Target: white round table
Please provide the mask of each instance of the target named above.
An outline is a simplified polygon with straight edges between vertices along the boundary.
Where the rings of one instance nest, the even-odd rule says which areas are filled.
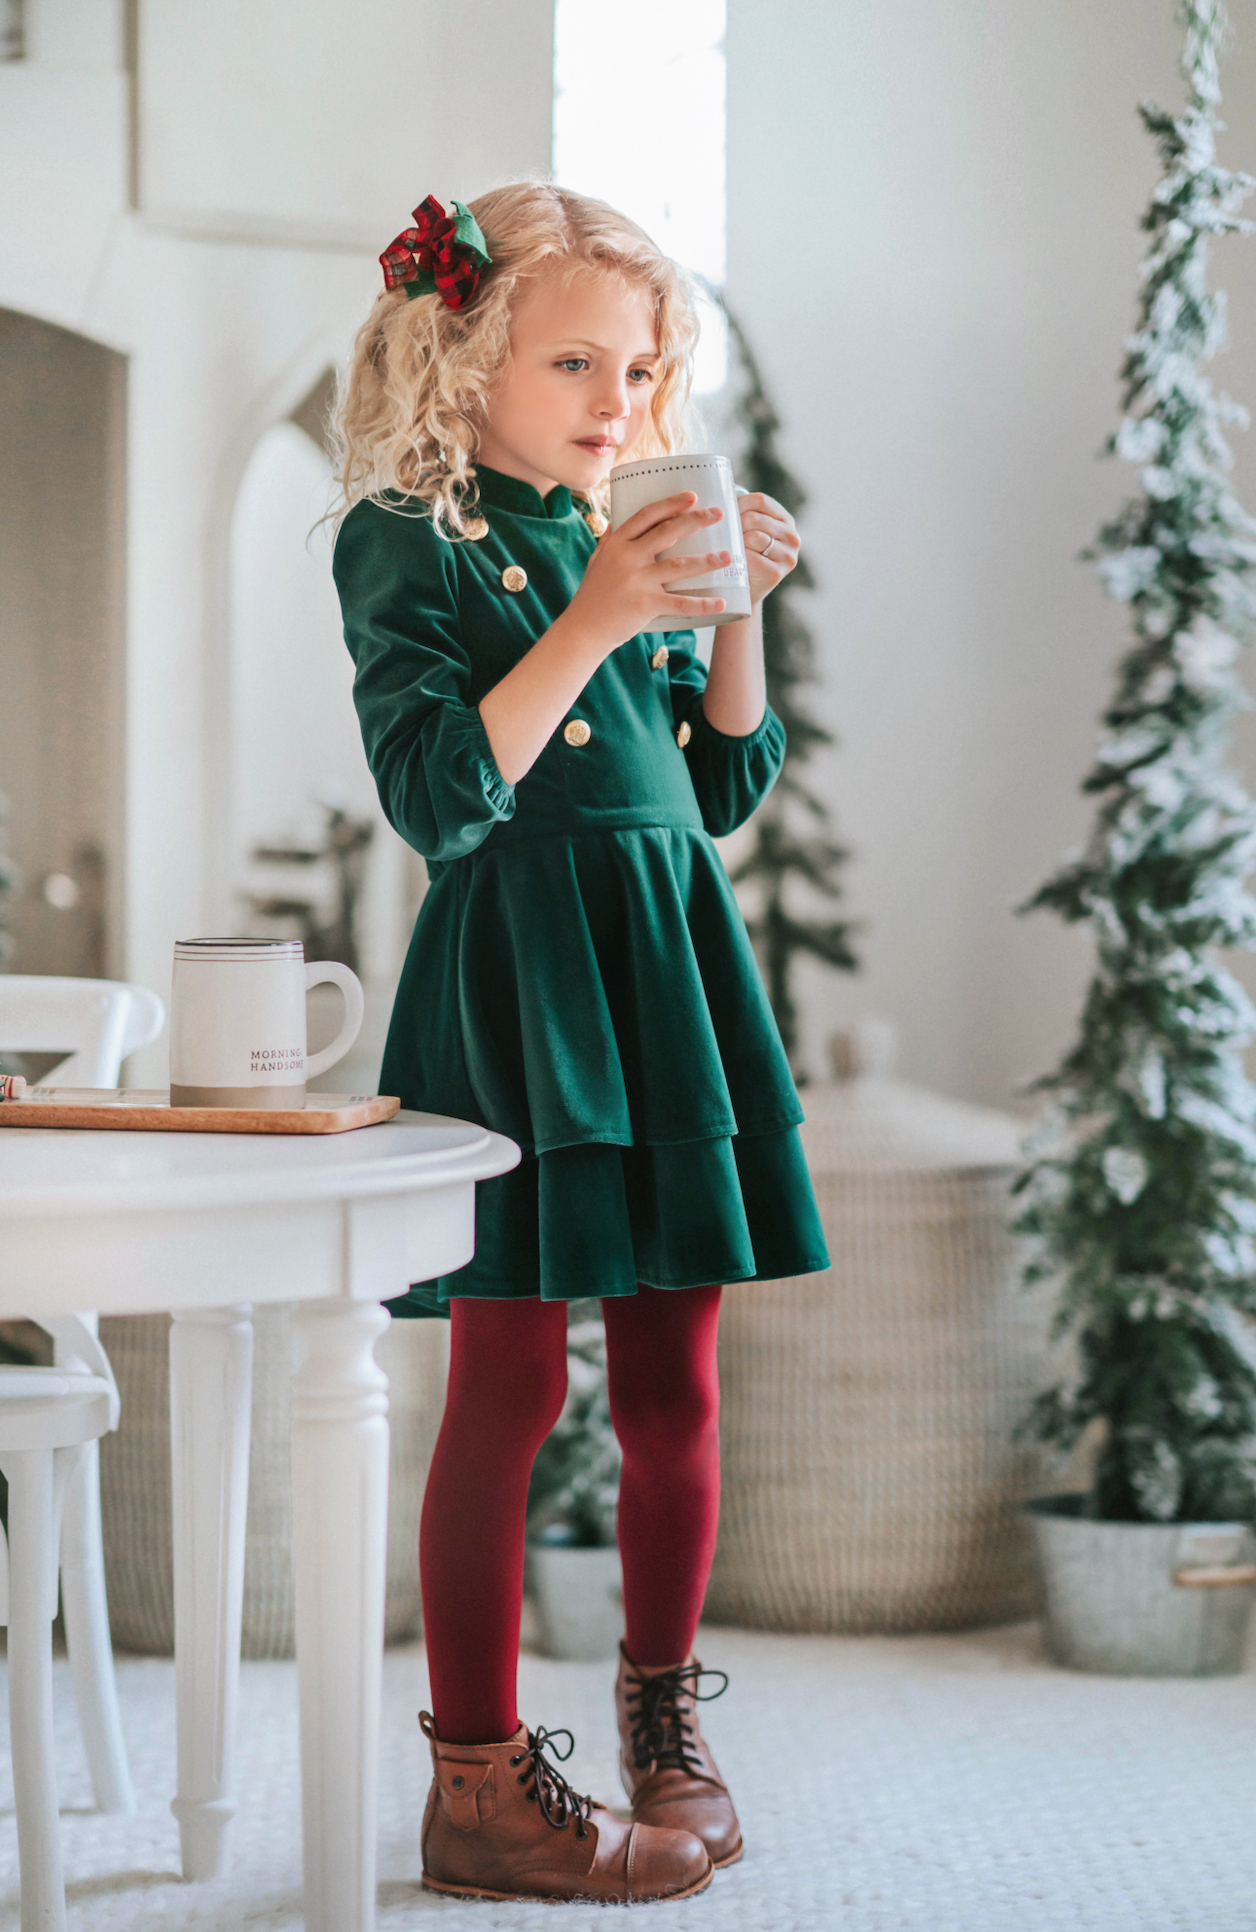
[[[210,1878],[225,1870],[236,1799],[233,1780],[249,1436],[253,1302],[291,1302],[299,1355],[292,1386],[294,1569],[302,1770],[306,1925],[310,1932],[369,1932],[374,1925],[380,1683],[384,1612],[388,1445],[386,1380],[372,1349],[389,1318],[379,1302],[467,1262],[474,1249],[474,1183],[516,1166],[519,1148],[484,1128],[434,1115],[404,1112],[390,1122],[335,1136],[232,1135],[31,1129],[0,1130],[0,1318],[59,1313],[170,1311],[178,1783],[173,1808],[180,1824],[185,1877]]]

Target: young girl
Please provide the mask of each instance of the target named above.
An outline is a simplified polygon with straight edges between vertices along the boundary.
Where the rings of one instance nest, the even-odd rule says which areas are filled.
[[[421,1839],[425,1884],[468,1896],[639,1900],[690,1895],[742,1852],[736,1813],[696,1722],[701,1670],[691,1652],[715,1541],[718,1503],[716,1332],[721,1283],[797,1275],[829,1266],[797,1131],[801,1110],[740,913],[712,840],[744,822],[779,774],[785,736],[765,702],[759,605],[798,559],[793,519],[766,495],[740,501],[755,614],[717,629],[709,675],[688,631],[641,632],[662,611],[700,623],[724,608],[719,598],[671,595],[664,585],[731,561],[692,494],[672,495],[607,532],[607,479],[614,464],[680,448],[696,320],[684,279],[640,229],[598,201],[528,182],[496,189],[449,217],[430,199],[383,257],[386,284],[360,334],[338,413],[346,501],[334,561],[366,750],[389,822],[426,858],[430,879],[396,999],[381,1082],[407,1106],[477,1121],[519,1142],[521,1165],[479,1186],[474,1260],[391,1305],[394,1314],[452,1318],[448,1399],[424,1499],[420,1560],[433,1715],[421,1714],[435,1768]],[[618,1516],[626,1627],[615,1694],[632,1824],[571,1790],[515,1707],[526,1498],[532,1461],[565,1399],[567,1300],[603,1298],[611,1411],[624,1456]],[[684,538],[686,555],[661,564],[660,553]]]

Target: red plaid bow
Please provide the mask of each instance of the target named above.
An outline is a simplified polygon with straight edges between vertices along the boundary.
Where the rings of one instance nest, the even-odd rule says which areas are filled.
[[[381,255],[386,290],[403,287],[409,297],[437,292],[447,307],[456,310],[466,306],[476,294],[482,269],[490,262],[482,234],[469,210],[457,201],[452,202],[453,214],[448,216],[439,202],[429,195],[413,213],[414,226],[403,231]]]

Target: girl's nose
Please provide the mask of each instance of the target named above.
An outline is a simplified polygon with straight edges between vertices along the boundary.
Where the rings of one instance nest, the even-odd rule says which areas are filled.
[[[596,414],[609,420],[617,420],[627,415],[630,407],[626,383],[608,384],[596,406]]]

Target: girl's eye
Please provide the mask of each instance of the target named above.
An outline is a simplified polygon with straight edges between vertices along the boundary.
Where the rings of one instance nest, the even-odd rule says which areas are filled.
[[[578,373],[588,369],[590,365],[587,358],[574,356],[558,360],[555,366],[565,371]],[[650,367],[638,367],[628,371],[628,380],[632,386],[641,386],[654,380],[653,371]]]

